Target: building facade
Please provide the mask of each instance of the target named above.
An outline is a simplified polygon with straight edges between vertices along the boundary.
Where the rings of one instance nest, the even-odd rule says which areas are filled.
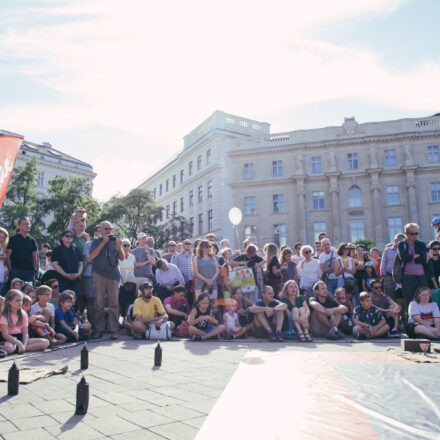
[[[38,169],[38,179],[36,191],[38,195],[43,196],[47,194],[50,180],[57,176],[73,176],[84,177],[92,181],[96,175],[91,165],[66,154],[52,147],[50,143],[45,142],[41,144],[38,144],[23,140],[23,142],[16,160],[15,167],[23,167],[31,159],[35,158]]]
[[[163,208],[163,222],[175,215],[183,216],[189,221],[192,238],[201,237],[210,232],[214,232],[219,239],[226,238],[233,240],[233,230],[228,218],[229,209],[233,206],[233,195],[230,187],[232,176],[233,163],[228,154],[233,148],[237,139],[251,138],[261,134],[269,134],[269,124],[227,114],[217,110],[206,120],[184,137],[184,147],[178,154],[173,157],[157,172],[142,183],[140,187],[151,192],[156,203]]]
[[[417,222],[420,226],[420,239],[427,241],[435,237],[430,224],[432,217],[440,215],[440,116],[433,117],[358,124],[354,118],[346,118],[341,126],[258,136],[250,139],[239,139],[228,154],[233,164],[232,191],[234,205],[241,209],[244,216],[240,227],[240,237],[255,236],[260,244],[272,241],[278,244],[313,243],[320,232],[326,232],[333,242],[353,241],[359,238],[370,238],[381,248],[409,222]]]

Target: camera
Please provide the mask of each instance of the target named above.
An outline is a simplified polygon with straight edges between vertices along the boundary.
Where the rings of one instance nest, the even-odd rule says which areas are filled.
[[[116,241],[116,237],[112,234],[107,237],[109,237],[109,241]]]

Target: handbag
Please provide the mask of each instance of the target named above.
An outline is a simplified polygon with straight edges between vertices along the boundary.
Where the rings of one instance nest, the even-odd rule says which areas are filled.
[[[342,271],[342,275],[344,282],[344,287],[345,287],[349,286],[354,293],[358,292],[359,286],[358,287],[358,282],[356,278],[346,278],[343,272]],[[342,264],[340,260],[339,259],[339,263],[342,268]]]
[[[189,336],[189,325],[188,321],[182,321],[180,325],[177,328],[177,333],[178,337],[184,338],[188,338]]]
[[[158,330],[154,324],[149,324],[146,331],[146,339],[148,340],[152,339],[153,340],[167,340],[171,339],[171,330],[170,326],[168,322],[163,322]]]
[[[396,256],[393,264],[392,275],[393,281],[397,284],[402,284],[403,272],[403,266],[399,254],[396,254]]]

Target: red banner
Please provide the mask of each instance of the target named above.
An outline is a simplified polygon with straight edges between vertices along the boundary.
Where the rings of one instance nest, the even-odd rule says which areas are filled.
[[[9,135],[0,135],[0,207],[2,206],[7,190],[12,173],[19,150],[21,145],[23,141],[23,138],[15,136]]]

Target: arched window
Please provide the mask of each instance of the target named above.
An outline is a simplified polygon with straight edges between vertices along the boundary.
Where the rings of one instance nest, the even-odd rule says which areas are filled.
[[[349,189],[348,194],[348,203],[350,208],[353,208],[362,207],[362,189],[357,186],[353,186]]]

